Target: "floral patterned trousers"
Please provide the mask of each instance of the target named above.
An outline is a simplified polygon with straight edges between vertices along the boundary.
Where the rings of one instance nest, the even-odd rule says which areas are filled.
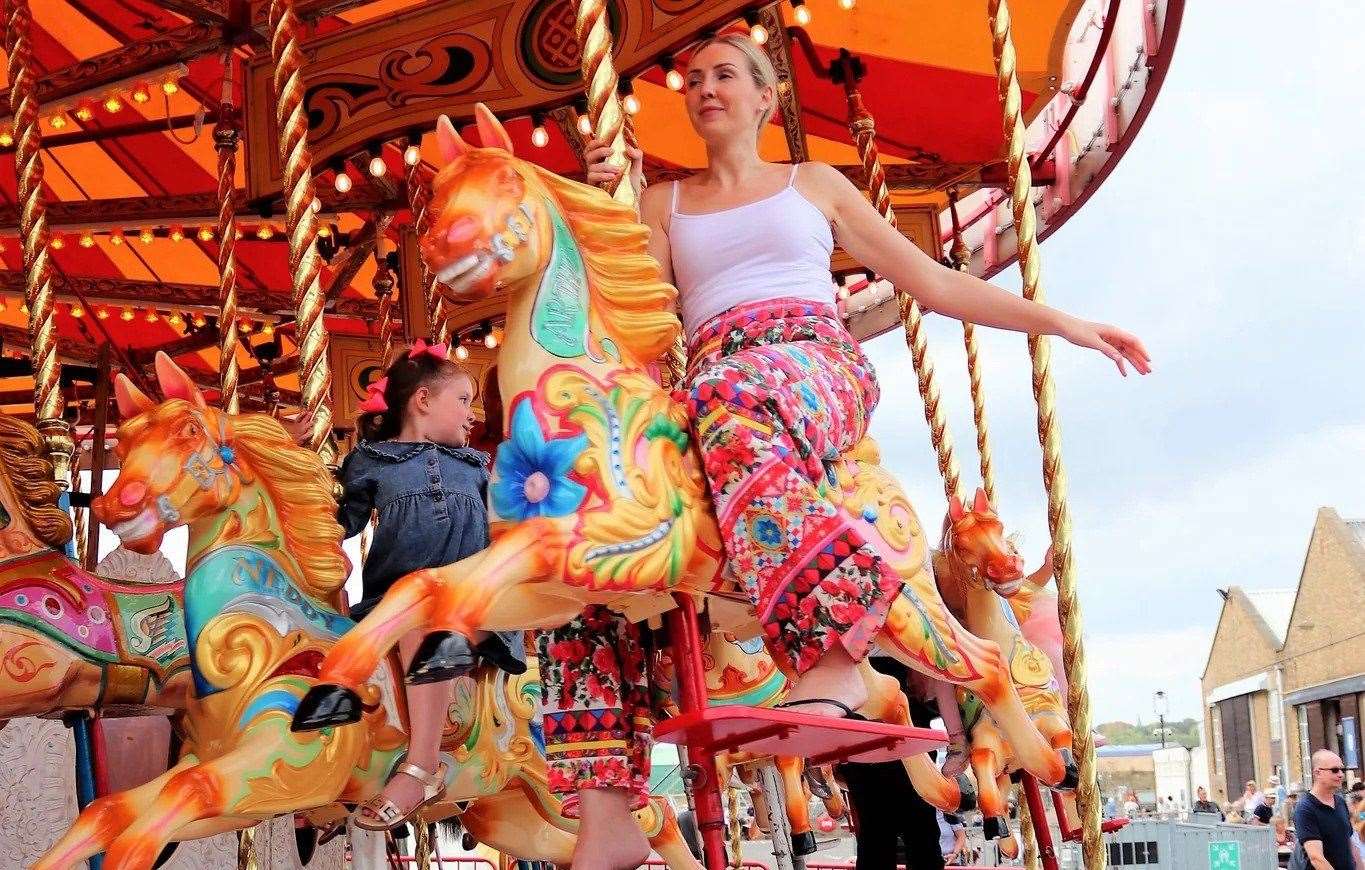
[[[729,565],[754,602],[771,653],[799,674],[809,669],[837,643],[856,661],[866,656],[903,581],[826,495],[834,482],[830,464],[864,437],[880,393],[870,364],[831,306],[798,300],[780,299],[736,307],[707,323],[694,336],[688,380],[690,411],[719,520]]]
[[[550,792],[563,796],[563,815],[578,818],[578,790],[588,788],[618,788],[630,791],[633,810],[644,807],[648,800],[653,718],[638,627],[604,606],[595,604],[560,629],[538,633],[537,646],[543,690],[543,721]]]

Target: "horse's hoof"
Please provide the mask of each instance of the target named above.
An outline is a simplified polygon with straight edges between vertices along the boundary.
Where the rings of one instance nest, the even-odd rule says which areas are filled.
[[[988,840],[1001,839],[1010,836],[1007,820],[1003,817],[988,817],[983,820],[983,837]]]
[[[296,826],[294,831],[297,853],[300,864],[305,867],[309,864],[315,855],[320,842],[320,831],[306,822],[300,826]]]
[[[965,812],[975,810],[978,805],[978,799],[977,792],[973,783],[965,774],[960,774],[956,780],[960,791],[959,812]]]
[[[443,682],[469,673],[473,669],[474,659],[467,640],[462,635],[449,631],[435,631],[426,635],[412,659],[406,675],[406,682],[410,684],[421,684]]]
[[[153,870],[158,870],[168,862],[175,854],[177,849],[180,844],[177,842],[173,842],[166,845],[158,856],[155,862],[152,866]]]
[[[362,705],[360,698],[354,691],[336,685],[320,684],[312,687],[300,702],[292,721],[291,730],[297,732],[319,730],[323,728],[354,723],[360,721]]]
[[[1079,768],[1072,751],[1068,749],[1059,750],[1064,763],[1065,770],[1063,778],[1054,788],[1060,790],[1073,790],[1079,787]]]
[[[812,854],[817,851],[817,843],[813,830],[801,833],[792,835],[792,843],[793,855],[798,856],[803,856]]]
[[[466,830],[461,836],[461,846],[466,851],[473,851],[478,845],[478,840],[471,833]]]

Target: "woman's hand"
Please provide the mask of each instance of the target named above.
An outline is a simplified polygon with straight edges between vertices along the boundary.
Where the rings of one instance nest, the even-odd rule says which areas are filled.
[[[276,418],[281,424],[294,442],[301,446],[305,446],[311,436],[312,422],[312,415],[305,410],[301,410],[297,413],[292,415],[278,414]]]
[[[617,180],[621,173],[620,168],[608,162],[611,152],[610,143],[602,139],[591,139],[585,144],[584,157],[587,168],[586,183],[596,186]],[[626,143],[625,153],[630,162],[630,182],[637,191],[642,190],[643,174],[643,151]]]
[[[1122,375],[1127,376],[1126,364],[1131,364],[1136,371],[1144,375],[1151,372],[1150,356],[1141,341],[1135,336],[1115,326],[1072,318],[1058,334],[1074,345],[1097,350],[1114,361]]]

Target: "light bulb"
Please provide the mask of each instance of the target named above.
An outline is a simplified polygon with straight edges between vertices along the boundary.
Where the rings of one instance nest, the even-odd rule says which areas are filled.
[[[315,196],[310,205],[311,211],[315,214],[320,213],[322,206],[321,200]]]
[[[146,312],[144,320],[150,324],[156,324],[160,318],[157,310],[149,307]]]
[[[330,225],[322,224],[317,228],[317,235],[324,238],[329,237],[333,234]]]
[[[665,78],[666,85],[670,90],[677,91],[681,91],[684,85],[684,77],[677,69],[671,69],[667,71]]]
[[[139,233],[139,240],[145,245],[150,245],[154,239],[154,232],[149,228],[142,228]]]
[[[90,105],[82,103],[74,112],[75,117],[80,121],[87,122],[93,118],[94,112]]]
[[[489,349],[495,349],[498,345],[498,339],[491,331],[484,337],[483,342],[484,346]]]
[[[590,117],[586,114],[579,114],[577,121],[577,128],[580,134],[584,136],[591,136],[593,132],[593,126]]]
[[[207,322],[206,317],[201,313],[196,313],[192,316],[191,323],[197,328],[203,328]]]
[[[334,187],[340,193],[348,193],[352,188],[352,180],[346,171],[343,169],[337,171],[334,180]]]
[[[151,98],[149,90],[145,83],[138,83],[130,93],[130,97],[135,103],[144,104],[150,101]]]
[[[59,130],[65,128],[69,122],[63,114],[58,113],[50,117],[49,124],[54,130]]]
[[[274,328],[273,324],[269,322],[262,323],[261,333],[263,336],[270,337],[274,336]]]
[[[469,355],[468,349],[462,344],[457,346],[455,353],[458,360],[463,361],[468,359]]]
[[[167,322],[173,327],[178,330],[182,330],[185,326],[185,321],[182,315],[178,312],[173,312]]]
[[[102,308],[97,309],[96,316],[100,321],[106,320],[110,317],[110,313],[106,308],[100,307]]]
[[[117,95],[111,94],[103,101],[103,106],[107,112],[116,113],[120,111],[123,107],[123,102]]]
[[[258,228],[256,234],[257,238],[263,241],[268,240],[273,237],[273,228],[268,224],[261,224]]]
[[[761,24],[754,24],[751,28],[750,33],[751,39],[757,44],[762,45],[767,42],[769,35],[766,27]]]
[[[78,303],[72,303],[70,307],[70,316],[77,319],[83,318],[85,314],[83,307]]]
[[[110,244],[118,246],[123,244],[125,240],[122,230],[118,229],[110,230],[109,239]]]
[[[120,319],[126,322],[131,322],[134,318],[134,311],[129,307],[124,307],[120,314]]]
[[[50,247],[55,250],[59,250],[65,247],[65,239],[60,235],[53,235],[50,240]]]
[[[633,115],[639,113],[641,106],[639,99],[633,92],[625,96],[623,102],[623,107],[626,112]]]
[[[534,127],[531,138],[532,143],[535,147],[542,148],[547,147],[549,140],[549,135],[547,129],[542,125],[538,125]]]
[[[174,77],[169,77],[162,82],[161,87],[162,91],[167,95],[173,95],[179,91],[178,83]]]
[[[855,0],[839,0],[839,4],[841,8],[847,11],[853,9],[855,4]]]
[[[421,160],[421,154],[420,147],[416,144],[410,144],[405,148],[403,158],[406,165],[411,166],[416,166]]]
[[[203,242],[210,242],[214,237],[214,232],[211,228],[204,226],[199,228],[196,235],[199,240]]]
[[[7,304],[3,298],[0,298],[0,313],[6,311],[8,307]]]
[[[793,6],[794,18],[798,25],[803,26],[809,25],[812,16],[808,7],[802,2],[793,2]]]
[[[86,248],[92,248],[95,244],[95,240],[91,232],[88,231],[81,234],[79,241],[80,246]]]
[[[12,132],[8,130],[0,131],[0,147],[8,148],[14,144],[14,140]]]
[[[252,327],[251,321],[244,319],[237,323],[239,332],[244,335],[248,335],[251,331]]]
[[[174,226],[170,228],[168,236],[174,242],[178,242],[184,240],[184,231],[182,227],[178,226]]]
[[[368,168],[370,175],[377,178],[385,175],[387,171],[387,166],[385,161],[382,156],[375,156],[369,161]]]

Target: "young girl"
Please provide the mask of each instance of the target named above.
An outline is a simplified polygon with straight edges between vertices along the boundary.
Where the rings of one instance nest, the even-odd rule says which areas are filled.
[[[865,691],[856,671],[903,583],[821,494],[825,458],[848,449],[866,433],[879,393],[872,366],[838,317],[829,263],[836,239],[849,254],[938,313],[984,326],[1062,338],[1110,357],[1121,370],[1149,371],[1148,354],[1138,339],[1116,327],[1084,320],[1022,298],[940,264],[887,224],[859,190],[828,164],[776,165],[760,159],[757,138],[776,108],[777,77],[765,52],[742,34],[714,36],[695,48],[688,63],[684,96],[689,120],[706,148],[706,166],[687,180],[646,190],[641,199],[641,221],[652,229],[650,247],[665,279],[677,284],[690,353],[689,398],[695,434],[707,468],[729,562],[762,616],[770,651],[799,674],[785,703],[817,715],[844,716],[865,702]],[[576,870],[617,870],[635,866],[647,846],[628,820],[633,800],[628,751],[622,750],[619,776],[579,777],[560,786],[578,789],[583,823],[573,863]],[[774,553],[747,532],[764,504],[782,504],[784,517],[793,521],[779,538],[786,550]],[[609,151],[598,141],[587,147],[588,183],[619,179],[622,171],[606,161]],[[832,571],[817,567],[815,542],[837,539],[848,554]],[[631,183],[641,188],[642,154],[631,148]]]
[[[453,563],[489,545],[486,500],[488,456],[466,445],[474,420],[471,405],[474,393],[472,375],[448,358],[445,345],[428,345],[420,339],[408,353],[402,354],[370,388],[357,424],[362,440],[340,469],[345,492],[337,514],[347,537],[360,533],[375,511],[379,518],[363,571],[363,599],[351,609],[357,621],[374,606],[393,582],[411,571]],[[437,764],[440,737],[458,670],[408,675],[407,699],[411,729],[407,756],[381,793],[358,809],[357,826],[375,831],[394,827],[440,796],[444,787],[444,765]],[[521,632],[501,634],[478,633],[473,651],[467,640],[456,635],[445,640],[446,648],[457,647],[468,670],[474,666],[476,653],[511,673],[524,673],[526,665]],[[400,640],[400,653],[406,667],[424,635],[417,631]]]

